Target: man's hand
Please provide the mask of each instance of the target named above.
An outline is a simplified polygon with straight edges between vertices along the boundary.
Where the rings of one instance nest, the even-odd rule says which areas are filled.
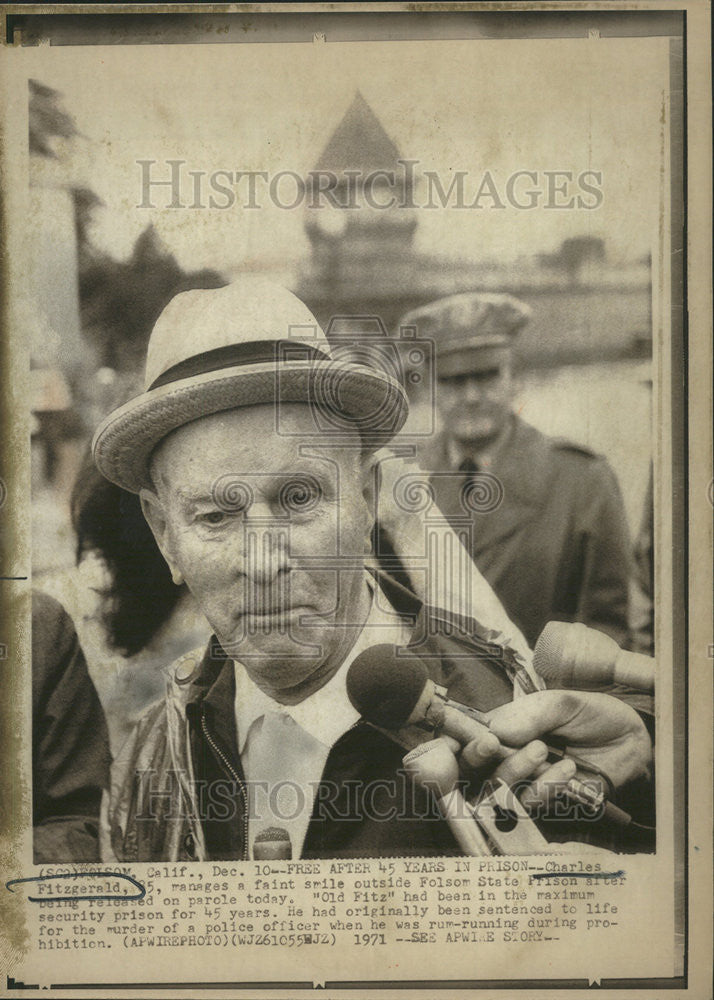
[[[462,760],[472,768],[483,769],[499,758],[499,743],[520,748],[495,768],[491,778],[500,778],[510,785],[534,778],[526,797],[528,805],[549,800],[554,791],[563,788],[576,772],[575,764],[567,759],[551,765],[546,764],[547,750],[545,744],[554,736],[565,742],[567,753],[580,757],[607,774],[616,789],[635,779],[649,776],[652,756],[652,747],[646,728],[634,709],[614,697],[599,693],[558,690],[549,690],[528,695],[489,712],[491,734],[469,744],[462,750]],[[587,779],[593,777],[583,772],[578,776]]]

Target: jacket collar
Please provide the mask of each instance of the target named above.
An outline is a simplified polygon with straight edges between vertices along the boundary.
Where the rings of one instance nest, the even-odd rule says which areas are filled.
[[[472,554],[476,556],[536,517],[549,498],[552,467],[549,457],[551,449],[550,439],[514,415],[511,436],[493,456],[492,463],[484,472],[498,479],[503,495],[502,502],[492,510],[473,514],[475,526]],[[468,512],[462,507],[459,499],[453,500],[454,489],[448,489],[455,471],[449,459],[446,435],[442,434],[422,454],[422,466],[429,475],[436,492],[436,498],[446,516],[467,516]]]
[[[212,635],[201,661],[188,683],[186,711],[189,718],[197,718],[200,714],[205,713],[213,731],[220,739],[226,749],[235,747],[237,742],[236,724],[234,715],[235,679],[232,659],[226,654],[215,635]]]

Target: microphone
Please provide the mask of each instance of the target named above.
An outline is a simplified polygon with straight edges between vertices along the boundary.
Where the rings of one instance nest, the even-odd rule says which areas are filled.
[[[257,861],[275,861],[292,859],[292,849],[289,834],[283,828],[275,827],[269,827],[256,836],[253,847],[253,858]]]
[[[655,685],[655,659],[647,656],[622,650],[610,636],[582,624],[553,621],[546,625],[535,645],[533,664],[536,671],[551,688],[586,688],[606,684],[617,683],[645,692],[653,692]]]
[[[353,706],[366,720],[383,729],[394,730],[415,726],[450,737],[463,745],[492,733],[487,716],[477,710],[447,698],[445,689],[430,679],[425,663],[414,655],[397,655],[397,647],[389,644],[380,644],[364,650],[349,667],[346,679],[347,694]],[[590,807],[595,812],[603,806],[605,795],[574,777],[568,784],[567,794]],[[567,755],[559,749],[547,744],[549,764],[568,756],[580,769],[600,775],[599,771],[586,761],[572,754]],[[515,753],[516,749],[499,742],[494,758],[500,762]]]
[[[437,730],[465,745],[490,733],[487,717],[476,710],[447,698],[444,690],[430,678],[425,663],[416,656],[397,656],[397,647],[387,644],[380,644],[364,650],[349,667],[346,680],[347,693],[352,704],[366,720],[384,729],[395,730],[414,725],[429,730]],[[500,760],[513,753],[513,749],[501,746]]]
[[[406,754],[403,760],[405,770],[415,782],[435,795],[440,809],[464,855],[474,857],[491,855],[491,850],[463,796],[456,786],[459,774],[457,760],[446,738],[441,737],[422,744]]]

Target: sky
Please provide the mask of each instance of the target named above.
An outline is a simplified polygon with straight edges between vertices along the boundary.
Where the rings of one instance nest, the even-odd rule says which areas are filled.
[[[490,199],[482,199],[483,209],[438,208],[419,212],[417,248],[436,254],[512,261],[520,256],[555,251],[567,236],[588,235],[605,238],[612,261],[631,260],[654,249],[660,215],[668,89],[666,39],[499,40],[201,45],[44,47],[23,52],[28,74],[63,93],[63,107],[73,115],[83,138],[74,146],[72,172],[85,180],[106,204],[97,213],[92,236],[98,245],[120,259],[127,257],[139,232],[151,221],[184,268],[252,266],[266,260],[290,263],[307,253],[303,209],[276,208],[265,195],[260,211],[236,205],[226,209],[166,208],[167,198],[157,191],[155,210],[141,207],[141,159],[152,159],[167,177],[166,159],[186,160],[186,171],[291,170],[303,176],[312,168],[357,91],[361,91],[405,157],[419,160],[420,169],[437,171],[446,189],[455,171],[466,171],[467,203],[488,170],[503,201],[507,177],[520,170],[537,172],[536,189],[545,190],[545,170],[602,171],[602,201],[596,209],[531,209],[493,208]]]

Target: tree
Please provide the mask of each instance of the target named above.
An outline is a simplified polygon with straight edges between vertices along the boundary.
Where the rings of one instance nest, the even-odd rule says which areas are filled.
[[[560,271],[567,275],[570,282],[575,285],[579,280],[582,270],[586,265],[592,264],[601,265],[605,263],[606,257],[605,244],[603,239],[590,236],[580,236],[565,238],[556,254],[539,254],[538,259],[540,264],[550,269]]]
[[[34,79],[29,79],[29,104],[28,108],[29,128],[29,153],[43,157],[56,159],[57,155],[53,147],[53,139],[57,137],[68,139],[79,134],[73,118],[58,105],[61,96],[58,92]]]
[[[153,226],[149,225],[137,238],[130,259],[120,263],[107,254],[80,252],[79,289],[82,331],[98,348],[98,360],[101,365],[123,372],[135,371],[143,365],[149,335],[158,317],[171,298],[182,291],[194,288],[215,288],[225,284],[225,280],[218,272],[206,269],[192,272],[184,271],[159,238]]]

